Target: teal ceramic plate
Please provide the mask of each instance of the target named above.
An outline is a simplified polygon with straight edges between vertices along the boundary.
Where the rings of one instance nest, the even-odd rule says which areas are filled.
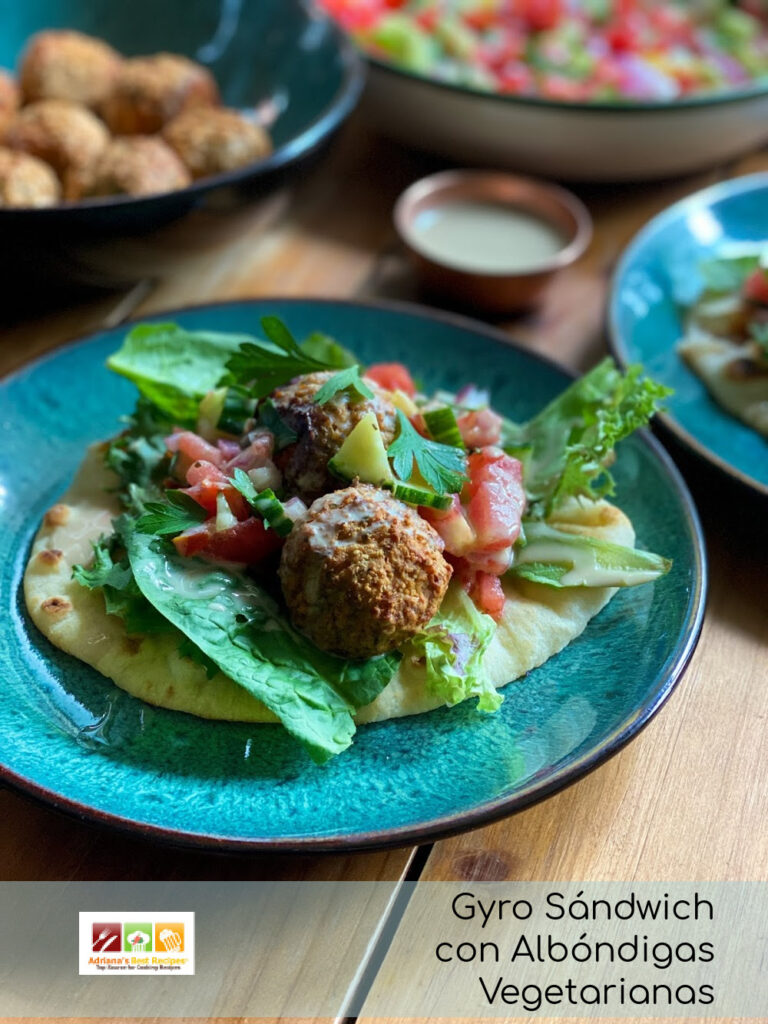
[[[133,387],[104,368],[105,358],[119,345],[123,328],[88,337],[23,370],[4,385],[0,421],[8,427],[0,461],[3,528],[0,545],[0,779],[61,809],[159,838],[219,849],[319,850],[402,844],[448,834],[509,814],[557,790],[607,758],[639,731],[670,694],[693,650],[700,630],[705,588],[704,552],[697,517],[688,492],[667,455],[649,436],[623,443],[618,464],[619,502],[635,523],[640,543],[675,559],[673,571],[657,584],[620,593],[567,649],[519,682],[506,686],[502,711],[489,717],[466,705],[361,728],[354,746],[322,769],[314,765],[280,727],[214,723],[148,706],[123,693],[94,671],[50,646],[27,620],[19,586],[29,545],[42,515],[67,486],[87,443],[115,432],[117,416],[133,408]],[[299,337],[320,328],[370,360],[405,360],[429,389],[473,381],[492,390],[496,407],[515,418],[526,419],[569,382],[556,366],[507,343],[505,336],[467,320],[404,306],[276,299],[201,307],[169,315],[187,327],[243,332],[257,328],[259,315],[277,313]]]
[[[615,273],[609,309],[610,340],[616,357],[622,363],[642,362],[653,377],[675,389],[660,420],[688,447],[720,470],[768,497],[768,441],[726,411],[710,397],[704,385],[676,353],[675,347],[682,334],[682,307],[691,303],[701,290],[700,263],[717,254],[725,243],[768,242],[768,174],[756,174],[729,181],[699,192],[675,204],[649,222],[628,247]]]

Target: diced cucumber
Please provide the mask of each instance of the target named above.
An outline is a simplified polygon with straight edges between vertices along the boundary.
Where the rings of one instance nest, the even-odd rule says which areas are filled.
[[[397,480],[394,480],[390,486],[394,497],[408,504],[425,507],[429,507],[444,511],[449,508],[453,501],[453,494],[439,494],[430,489],[417,486]]]
[[[367,412],[351,431],[334,457],[328,463],[329,470],[339,478],[350,481],[357,478],[364,482],[380,486],[386,486],[392,483],[394,479],[389,463],[376,416],[373,412]]]
[[[287,536],[291,531],[294,525],[293,521],[286,513],[284,506],[271,489],[265,489],[259,493],[255,499],[250,502],[255,511],[260,515],[267,525],[273,529],[280,536]]]
[[[456,417],[452,409],[448,405],[423,412],[425,422],[431,436],[436,442],[464,449],[465,447],[458,425]]]

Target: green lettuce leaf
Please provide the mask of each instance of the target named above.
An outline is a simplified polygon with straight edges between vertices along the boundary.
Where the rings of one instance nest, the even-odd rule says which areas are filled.
[[[179,556],[170,544],[160,538],[139,534],[126,518],[119,528],[139,590],[160,614],[184,634],[211,661],[275,713],[289,733],[301,742],[319,764],[350,746],[355,732],[354,711],[373,700],[389,682],[399,659],[391,654],[359,662],[346,661],[320,651],[290,625],[273,598],[244,573]]]
[[[484,655],[496,630],[496,624],[491,617],[480,612],[462,588],[451,586],[438,612],[423,631],[407,643],[404,656],[414,658],[425,665],[427,688],[451,707],[473,696],[478,698],[477,709],[487,712],[495,712],[504,700],[484,674]]]
[[[239,350],[241,344],[254,341],[250,336],[206,331],[189,331],[173,323],[137,325],[128,333],[120,349],[107,360],[107,367],[131,380],[143,395],[176,424],[193,426],[196,422],[199,403],[206,393],[216,387],[224,371],[226,362]]]
[[[341,369],[360,364],[360,360],[349,350],[329,336],[321,332],[314,332],[301,343],[300,347],[305,354],[319,362],[326,364],[330,368],[336,368]]]
[[[110,538],[102,537],[93,545],[94,556],[90,569],[80,565],[73,566],[72,577],[80,585],[90,590],[102,589],[107,613],[116,615],[123,619],[128,636],[163,633],[172,629],[170,624],[146,599],[138,588],[127,557],[118,557],[115,552],[118,547],[118,538],[113,534]]]
[[[630,587],[654,581],[668,572],[672,565],[671,561],[655,554],[588,536],[558,530],[542,522],[526,523],[526,545],[516,550],[514,563],[509,571],[511,575],[558,588],[573,587]]]
[[[572,496],[596,499],[614,493],[614,482],[608,467],[616,444],[635,430],[646,425],[671,390],[643,376],[641,366],[632,366],[623,374],[609,357],[572,385],[525,425],[505,424],[502,440],[504,449],[522,459],[524,466],[524,482],[528,499],[528,516],[535,519],[544,519],[566,498]]]

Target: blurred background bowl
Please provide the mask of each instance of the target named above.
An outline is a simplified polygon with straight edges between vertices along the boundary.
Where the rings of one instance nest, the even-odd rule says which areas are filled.
[[[185,189],[144,197],[107,197],[44,209],[0,209],[0,234],[4,243],[0,271],[15,271],[20,260],[32,269],[42,260],[49,266],[79,242],[145,232],[180,217],[212,193],[239,188],[253,194],[273,187],[287,168],[316,152],[328,141],[354,107],[361,93],[365,75],[364,60],[335,24],[302,0],[132,0],[124,3],[107,0],[0,0],[0,67],[14,69],[29,37],[44,28],[72,28],[102,38],[126,56],[168,51],[183,54],[207,66],[216,79],[225,105],[249,111],[258,106],[273,113],[274,119],[268,126],[275,149],[269,157],[231,172],[200,179]],[[78,260],[72,261],[72,273],[77,273]]]
[[[625,104],[561,102],[532,97],[502,95],[429,79],[369,57],[369,82],[365,98],[365,111],[382,131],[406,144],[428,150],[458,162],[501,167],[569,181],[639,181],[664,178],[700,170],[753,149],[768,139],[768,84],[669,101]]]

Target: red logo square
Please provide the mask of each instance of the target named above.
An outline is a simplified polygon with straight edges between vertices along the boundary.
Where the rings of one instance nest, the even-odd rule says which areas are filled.
[[[97,954],[104,953],[112,953],[121,951],[121,943],[122,927],[120,923],[108,922],[97,922],[92,924],[92,951]]]

